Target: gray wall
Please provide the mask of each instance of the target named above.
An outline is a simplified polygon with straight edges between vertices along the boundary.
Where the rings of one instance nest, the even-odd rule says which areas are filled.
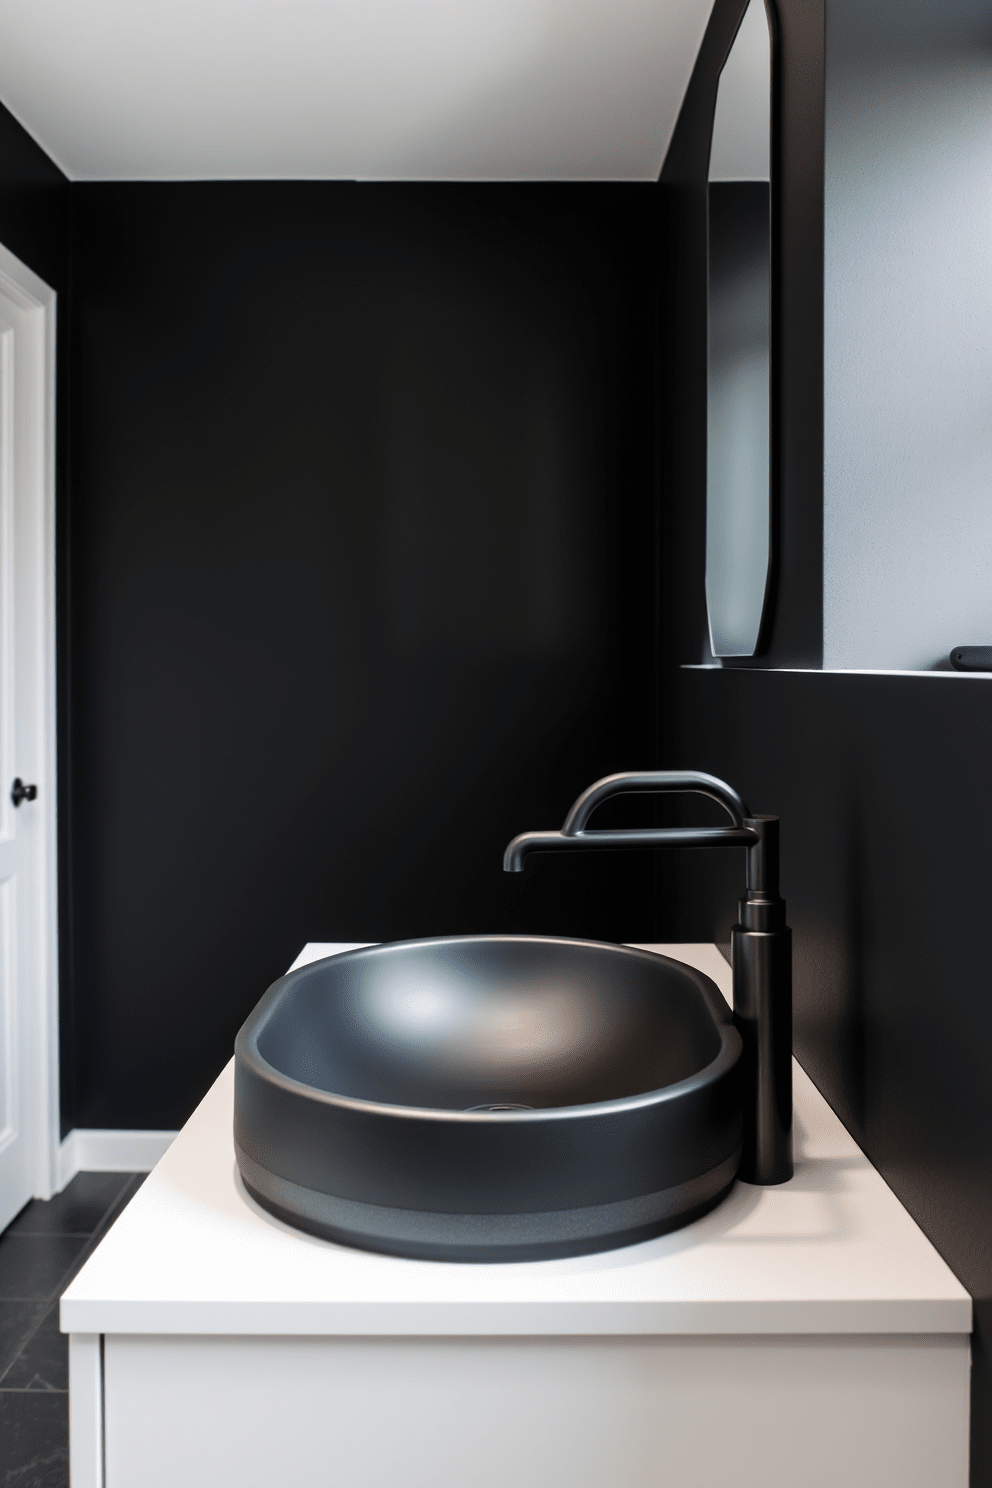
[[[984,0],[832,0],[826,7],[825,301],[824,650],[824,667],[932,668],[957,644],[992,644],[992,10]]]

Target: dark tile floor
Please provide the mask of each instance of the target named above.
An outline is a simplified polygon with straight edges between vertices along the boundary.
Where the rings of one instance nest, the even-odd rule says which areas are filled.
[[[141,1184],[144,1174],[83,1172],[50,1201],[32,1200],[0,1236],[0,1488],[68,1488],[68,1366],[66,1337],[59,1332],[58,1299],[76,1272]]]

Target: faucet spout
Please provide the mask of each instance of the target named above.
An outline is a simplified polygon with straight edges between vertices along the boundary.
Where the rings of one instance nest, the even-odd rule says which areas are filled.
[[[503,860],[503,868],[505,872],[523,872],[525,864],[525,858],[530,851],[552,851],[561,846],[561,832],[524,832],[513,838],[505,850]]]
[[[760,845],[758,833],[748,824],[740,827],[696,828],[621,829],[613,831],[590,829],[568,833],[564,831],[528,832],[520,834],[509,843],[504,853],[503,866],[506,872],[523,872],[528,853],[566,850],[655,849],[670,847],[711,847],[742,846],[752,850]]]
[[[739,1178],[762,1186],[781,1183],[792,1177],[792,1034],[791,933],[785,922],[785,903],[779,896],[779,818],[751,815],[740,796],[725,782],[702,772],[655,771],[618,773],[595,782],[575,801],[560,831],[526,832],[514,837],[504,852],[503,871],[521,873],[531,852],[678,847],[743,847],[747,849],[746,892],[739,905],[739,921],[731,932],[734,1018],[743,1040],[744,1132]],[[614,795],[633,791],[702,793],[718,801],[732,818],[730,827],[591,830],[586,823],[597,806]]]

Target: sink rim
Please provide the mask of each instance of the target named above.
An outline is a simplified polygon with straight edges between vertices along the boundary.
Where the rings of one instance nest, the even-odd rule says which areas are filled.
[[[238,1032],[235,1042],[236,1058],[263,1079],[279,1086],[286,1092],[332,1108],[392,1120],[428,1121],[457,1124],[526,1124],[580,1120],[595,1114],[634,1112],[676,1101],[726,1075],[740,1059],[743,1046],[729,1007],[712,979],[686,963],[665,955],[622,944],[558,936],[483,933],[467,935],[420,937],[374,943],[314,960],[283,975],[267,989]],[[678,970],[696,985],[711,1015],[721,1044],[716,1055],[705,1067],[681,1080],[649,1091],[609,1100],[520,1110],[482,1111],[389,1103],[327,1091],[285,1073],[265,1059],[258,1048],[258,1040],[291,987],[315,967],[330,961],[344,962],[387,949],[475,944],[481,941],[552,944],[601,950],[637,959],[652,967],[660,962]]]

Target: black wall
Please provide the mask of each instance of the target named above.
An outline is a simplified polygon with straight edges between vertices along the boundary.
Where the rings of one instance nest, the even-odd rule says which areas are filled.
[[[753,810],[778,814],[782,820],[782,882],[794,935],[795,1053],[841,1119],[976,1300],[972,1393],[972,1480],[975,1486],[992,1483],[992,1383],[988,1341],[992,1318],[992,1086],[988,1068],[992,1034],[992,981],[988,938],[992,805],[983,784],[992,750],[992,680],[942,674],[875,676],[809,672],[778,673],[726,668],[684,671],[679,692],[680,727],[666,742],[666,762],[710,771],[732,782]],[[726,941],[741,889],[741,864],[685,854],[669,905],[664,938]]]
[[[73,457],[70,633],[72,848],[71,1026],[63,1040],[66,1126],[169,1127],[180,1124],[230,1055],[234,1033],[256,1000],[307,940],[368,940],[458,932],[529,929],[629,940],[655,934],[651,862],[539,860],[523,877],[501,873],[504,842],[521,829],[559,826],[574,795],[599,774],[652,761],[655,752],[656,482],[658,192],[654,187],[214,184],[73,186]]]
[[[0,104],[0,242],[60,294],[65,294],[68,280],[68,180],[7,109]]]
[[[667,263],[663,324],[672,328],[667,366],[684,366],[687,375],[669,379],[666,402],[666,543],[662,582],[662,760],[667,766],[705,769],[730,780],[753,810],[782,816],[782,881],[795,943],[795,1046],[798,1057],[850,1131],[975,1298],[972,1388],[972,1484],[992,1485],[992,1241],[992,1086],[987,1069],[992,1017],[988,940],[992,807],[982,786],[992,748],[992,681],[948,675],[864,675],[767,669],[820,664],[822,465],[822,318],[823,14],[821,7],[779,0],[779,98],[784,122],[779,142],[778,415],[774,436],[780,581],[767,654],[752,666],[694,667],[706,653],[701,535],[705,510],[705,287],[698,269],[705,255],[705,216],[700,212],[712,95],[735,6],[718,3],[676,135],[666,226]],[[739,855],[687,854],[667,873],[662,938],[726,941],[743,882]]]

